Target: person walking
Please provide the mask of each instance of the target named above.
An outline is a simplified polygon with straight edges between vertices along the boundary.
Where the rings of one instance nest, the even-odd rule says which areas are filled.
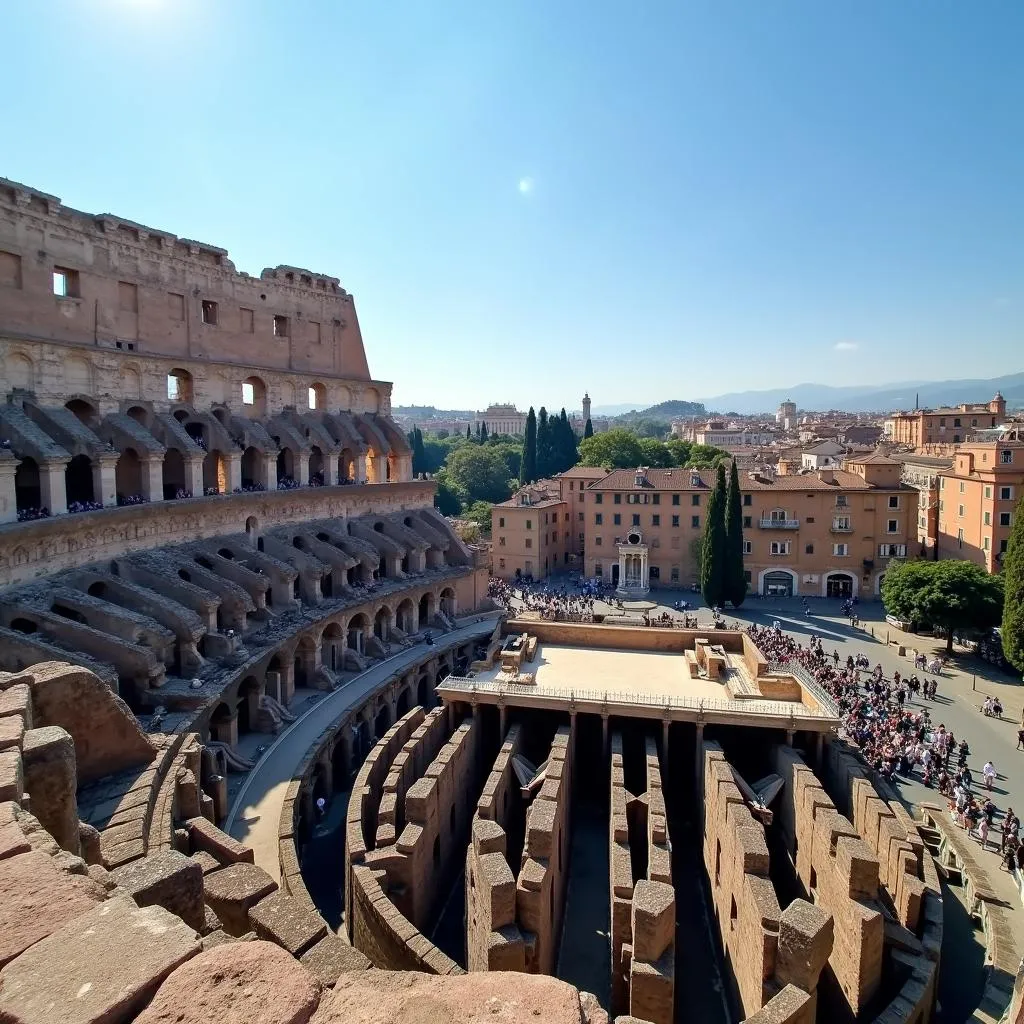
[[[996,770],[992,761],[988,759],[983,767],[983,775],[986,790],[991,791],[995,780],[997,776]]]
[[[987,850],[987,846],[990,826],[987,817],[983,816],[978,823],[977,828],[980,842],[983,850]]]

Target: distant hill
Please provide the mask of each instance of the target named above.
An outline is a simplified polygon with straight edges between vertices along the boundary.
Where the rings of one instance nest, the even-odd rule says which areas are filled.
[[[707,410],[704,403],[680,400],[668,400],[641,410],[636,413],[637,418],[647,418],[667,420],[690,417],[702,417],[707,415]]]
[[[475,412],[463,410],[444,410],[429,406],[392,406],[393,415],[407,416],[411,418],[424,420],[435,419],[471,419],[475,418]]]
[[[814,411],[873,412],[877,413],[911,409],[917,404],[924,408],[987,401],[999,390],[1010,408],[1024,407],[1024,372],[988,379],[955,379],[943,381],[916,381],[863,386],[836,387],[811,383],[798,384],[788,388],[730,393],[703,399],[703,405],[720,413],[727,410],[742,414],[774,413],[781,401],[792,400],[802,410]]]

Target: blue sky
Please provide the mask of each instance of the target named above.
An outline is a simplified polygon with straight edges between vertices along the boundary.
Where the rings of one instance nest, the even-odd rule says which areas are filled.
[[[45,189],[82,210],[110,212],[225,247],[242,271],[285,262],[336,275],[355,294],[373,375],[395,381],[394,402],[467,408],[501,400],[577,408],[584,388],[598,404],[699,397],[810,380],[835,384],[988,376],[1024,370],[1024,3],[947,0],[715,0],[626,3],[601,0],[377,0],[54,0],[5,6],[0,174]]]

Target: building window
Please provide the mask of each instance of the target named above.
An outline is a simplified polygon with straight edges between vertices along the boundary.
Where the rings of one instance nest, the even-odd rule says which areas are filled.
[[[1000,464],[1012,464],[1013,460],[1013,450],[1004,450],[1000,452]]]
[[[1000,544],[999,551],[1001,554],[1006,552],[1008,544],[1008,539],[1005,538],[1000,540]]]
[[[1013,496],[1013,488],[1010,486],[1002,486],[1000,489],[1000,500],[1012,500]]]
[[[0,251],[0,285],[18,289],[22,288],[22,261],[20,256],[16,254]]]
[[[578,521],[583,523],[584,519],[584,513],[582,512],[578,512]]]
[[[506,539],[503,535],[499,537],[499,546],[505,546],[506,544]]]
[[[888,507],[891,509],[898,509],[900,506],[900,501],[899,496],[895,495],[891,495],[888,499]]]
[[[990,549],[990,538],[987,536],[985,536],[982,541],[982,546],[984,551],[988,552]]]
[[[694,507],[700,507],[700,494],[695,493],[691,497],[691,505]]]
[[[601,536],[597,536],[596,538],[595,536],[595,545],[598,546],[602,546],[602,538]]]
[[[999,526],[1011,526],[1011,513],[1007,512],[1001,512],[999,515]]]
[[[138,292],[137,285],[127,282],[118,282],[119,304],[120,310],[124,312],[134,313],[138,313]]]
[[[837,543],[833,545],[833,555],[839,557],[844,557],[848,555],[848,545],[845,543]]]
[[[679,527],[680,519],[679,515],[672,515],[672,527]]]
[[[530,549],[532,548],[532,539],[528,537],[525,541],[525,548]]]
[[[992,495],[992,490],[991,486],[987,485],[984,488],[984,499],[991,499]]]
[[[570,516],[568,512],[567,512],[565,513],[564,514],[564,522],[567,523],[570,521]]]
[[[742,553],[745,555],[749,555],[752,554],[752,542],[744,540],[743,545],[743,549]]]
[[[505,521],[504,517],[499,517],[499,528],[504,528],[505,526]]]
[[[203,325],[216,326],[218,321],[218,303],[208,300],[203,300],[201,304],[201,312]]]
[[[957,535],[958,546],[962,549],[964,538],[964,533],[963,528],[958,528]]]
[[[601,526],[599,525],[603,525],[603,517],[601,513],[597,513],[595,516],[595,524]]]
[[[168,313],[171,319],[175,321],[185,321],[185,303],[183,295],[174,293],[168,293]]]
[[[879,545],[878,554],[880,558],[906,557],[906,544],[890,544],[884,543]]]
[[[279,338],[287,338],[289,335],[289,318],[282,316],[276,314],[273,318],[273,336]]]
[[[672,566],[670,572],[670,578],[671,582],[678,582],[680,577],[680,570],[678,566]]]
[[[578,535],[578,539],[581,545],[584,541],[585,536],[584,533],[579,533]]]
[[[240,308],[240,329],[242,333],[254,334],[254,314],[253,310],[245,308]]]
[[[790,550],[790,541],[772,541],[770,547],[770,553],[773,555],[788,555]]]
[[[962,418],[956,417],[953,422],[953,427],[959,428],[962,426],[961,419]]]
[[[965,507],[962,503],[958,507],[958,517],[963,517],[965,513]]]
[[[597,577],[601,577],[603,574],[603,567],[601,563],[597,562],[594,566],[594,575]]]
[[[322,340],[321,335],[321,326],[319,322],[309,321],[310,341],[313,344],[320,345]]]
[[[680,494],[672,494],[672,505],[677,506],[680,504]]]
[[[983,514],[983,519],[985,527],[991,525],[991,512],[986,510]]]
[[[835,504],[837,508],[844,508],[848,506],[848,500],[847,496],[843,495],[837,495]]]
[[[743,528],[747,529],[752,528],[752,516],[743,516]]]
[[[959,493],[963,494],[964,492],[965,494],[965,482],[960,480],[959,485]]]
[[[499,568],[501,569],[505,569],[505,559],[500,557],[499,562]]]
[[[621,493],[615,493],[613,496],[613,504],[621,504]]]
[[[894,519],[889,519],[887,522],[887,532],[892,534],[893,533],[899,533],[899,524],[898,520]]]
[[[752,503],[752,496],[749,494],[743,494],[743,505],[749,507]]]
[[[814,547],[813,543],[808,543],[805,547],[805,554],[812,555],[814,552]]]
[[[691,527],[695,529],[700,528],[700,515],[692,515],[691,518]]]
[[[603,495],[600,493],[595,493],[594,500],[595,504],[603,504]]]
[[[613,513],[613,525],[621,525],[621,514],[617,513]]]
[[[59,267],[55,267],[53,272],[52,279],[53,295],[60,297],[72,298],[80,295],[78,271]]]
[[[656,505],[660,505],[660,494],[656,493],[652,495],[652,504]]]
[[[640,526],[640,516],[637,514],[633,514],[631,518],[632,518],[632,526]]]
[[[242,397],[243,405],[252,406],[255,404],[255,392],[254,385],[247,381],[242,383]]]
[[[656,527],[660,526],[660,515],[656,514],[652,516],[652,526]]]
[[[752,584],[752,570],[745,570],[744,573],[745,580],[748,585]]]

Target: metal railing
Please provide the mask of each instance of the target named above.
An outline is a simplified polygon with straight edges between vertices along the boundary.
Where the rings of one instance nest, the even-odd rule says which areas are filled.
[[[448,676],[438,685],[438,689],[445,689],[472,695],[485,693],[501,695],[545,697],[571,701],[574,705],[591,704],[600,707],[613,704],[629,704],[666,710],[674,709],[701,712],[722,712],[739,713],[778,718],[818,718],[823,717],[798,702],[775,701],[764,698],[748,698],[740,700],[713,698],[702,698],[623,691],[579,689],[575,688],[570,690],[537,684],[519,684],[506,682],[484,681],[466,677]]]
[[[762,518],[758,521],[761,529],[785,529],[789,530],[798,529],[801,522],[797,519],[780,519]]]
[[[815,697],[824,712],[837,718],[841,717],[839,708],[834,699],[802,665],[795,661],[784,662],[778,661],[769,661],[769,671],[778,674],[788,674],[792,676]]]
[[[853,533],[853,528],[852,524],[848,524],[844,525],[833,522],[830,527],[830,532],[835,533]]]

